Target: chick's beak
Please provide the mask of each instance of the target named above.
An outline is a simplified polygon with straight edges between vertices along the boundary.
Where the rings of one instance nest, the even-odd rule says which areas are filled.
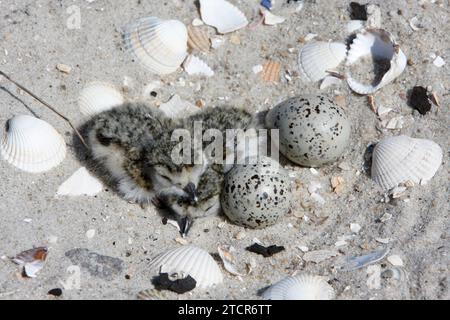
[[[185,186],[184,191],[188,194],[189,198],[189,200],[193,203],[197,203],[198,199],[197,190],[195,185],[193,184],[195,183],[190,182]]]

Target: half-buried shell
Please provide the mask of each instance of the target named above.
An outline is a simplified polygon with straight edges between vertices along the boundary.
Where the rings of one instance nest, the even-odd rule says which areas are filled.
[[[165,273],[172,274],[181,272],[195,279],[199,288],[205,288],[222,283],[223,277],[221,270],[216,262],[208,252],[194,245],[185,245],[187,246],[178,247],[162,253],[154,258],[150,263],[150,268],[160,273]]]

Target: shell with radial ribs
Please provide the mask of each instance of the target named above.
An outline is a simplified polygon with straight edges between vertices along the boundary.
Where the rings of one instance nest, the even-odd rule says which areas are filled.
[[[305,274],[301,274],[299,275],[287,277],[274,284],[264,291],[263,298],[269,300],[330,300],[334,298],[335,294],[334,290],[322,277]]]
[[[214,75],[214,71],[202,60],[194,55],[190,55],[185,61],[183,65],[184,70],[190,75],[197,75],[211,77]]]
[[[80,112],[84,115],[90,117],[102,112],[123,104],[124,102],[124,98],[122,94],[112,85],[108,83],[100,82],[92,82],[87,85],[81,92],[78,100]]]
[[[188,44],[189,48],[193,50],[197,50],[203,52],[207,52],[210,50],[211,46],[211,41],[205,29],[199,26],[195,26],[189,25],[187,29],[188,31]]]
[[[390,83],[402,73],[406,66],[407,60],[406,56],[395,41],[392,35],[386,31],[381,29],[363,29],[356,37],[353,41],[348,52],[346,64],[348,68],[364,57],[371,56],[377,65],[380,65],[374,60],[382,60],[389,61],[389,69],[382,74],[376,76],[376,82],[367,84],[355,80],[349,72],[347,72],[347,82],[350,88],[355,92],[361,94],[372,94],[384,86]]]
[[[271,83],[275,83],[279,82],[280,78],[281,65],[279,62],[273,61],[268,61],[263,67],[262,74],[262,78],[264,82]]]
[[[440,167],[443,156],[443,152],[439,145],[430,140],[413,138],[403,135],[390,137],[381,140],[374,149],[372,159],[371,178],[385,190],[391,189],[402,183],[411,182],[418,184],[422,184],[432,178]]]
[[[215,27],[219,33],[223,34],[235,31],[244,27],[248,24],[248,21],[244,14],[236,7],[229,2],[224,0],[200,0],[200,11],[202,20],[208,25]]]
[[[187,245],[169,250],[160,254],[150,261],[150,268],[160,273],[168,273],[170,274],[182,272],[189,275],[195,279],[199,288],[205,288],[217,285],[223,282],[223,275],[217,263],[208,252],[194,245]]]
[[[315,41],[307,44],[302,47],[299,54],[299,65],[301,70],[306,76],[309,81],[316,82],[324,78],[330,74],[326,71],[334,70],[345,58],[347,53],[346,45],[342,43],[334,42]]]
[[[35,173],[48,171],[62,162],[66,154],[66,145],[63,138],[51,125],[44,121],[29,115],[18,115],[7,121],[5,127],[5,131],[0,143],[0,152],[2,157],[10,164],[24,171]]]
[[[124,29],[124,40],[126,49],[130,51],[145,68],[151,72],[160,75],[169,74],[176,71],[187,56],[187,47],[188,35],[186,27],[183,23],[177,20],[164,20],[154,17],[146,17],[130,23]]]

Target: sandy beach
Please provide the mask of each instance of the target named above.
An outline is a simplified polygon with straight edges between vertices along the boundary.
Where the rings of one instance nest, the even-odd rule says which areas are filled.
[[[185,240],[206,250],[216,258],[224,276],[224,283],[211,289],[197,289],[181,295],[166,290],[161,293],[163,299],[260,299],[258,291],[295,272],[323,276],[335,290],[337,299],[450,299],[450,186],[449,182],[450,68],[450,6],[447,0],[422,0],[369,1],[381,7],[382,27],[393,35],[410,62],[401,76],[374,94],[376,105],[392,108],[391,113],[406,119],[401,129],[385,129],[368,104],[367,97],[354,94],[345,83],[320,90],[319,84],[306,81],[298,66],[298,53],[308,34],[316,34],[314,40],[345,42],[349,35],[345,28],[350,20],[349,1],[305,1],[302,9],[297,12],[298,2],[277,0],[271,12],[287,19],[274,27],[260,23],[259,0],[229,0],[244,12],[250,23],[247,27],[220,37],[213,27],[205,27],[210,37],[218,37],[224,44],[206,54],[197,53],[215,72],[213,77],[190,76],[181,68],[169,75],[161,76],[149,73],[123,49],[121,30],[128,22],[147,16],[181,20],[186,25],[201,17],[194,0],[153,1],[78,0],[44,1],[22,1],[0,0],[0,70],[55,107],[78,127],[87,120],[80,112],[77,100],[81,90],[91,81],[106,81],[120,88],[126,83],[125,98],[134,101],[144,101],[155,108],[176,94],[193,104],[201,100],[205,106],[238,106],[252,112],[263,111],[294,95],[322,93],[334,97],[338,96],[352,126],[350,145],[340,161],[318,168],[316,172],[283,160],[293,182],[294,203],[289,213],[275,225],[261,230],[246,229],[232,224],[225,217],[213,217],[195,225]],[[153,207],[146,209],[126,201],[106,185],[99,195],[74,197],[56,196],[57,188],[85,163],[82,148],[66,122],[0,76],[0,133],[8,119],[20,114],[33,115],[51,124],[64,138],[68,148],[65,161],[46,173],[33,174],[22,171],[0,160],[0,258],[0,299],[56,299],[47,292],[55,287],[64,289],[60,299],[135,299],[138,292],[152,288],[149,262],[156,254],[181,245],[177,228],[164,223]],[[371,178],[365,155],[368,147],[383,138],[400,134],[432,140],[443,149],[443,162],[436,174],[426,185],[409,188],[400,198],[390,199]],[[383,248],[389,248],[387,257],[375,263],[381,270],[380,284],[373,286],[369,280],[371,269],[365,267],[352,271],[341,271],[338,267],[346,258],[365,254]],[[44,267],[35,278],[22,278],[20,267],[7,259],[25,250],[42,246],[50,247]],[[432,104],[432,110],[423,116],[407,104],[407,97],[413,86],[429,87],[440,99],[440,107]],[[235,248],[236,266],[245,274],[239,277],[226,272],[217,254],[217,245],[230,245]],[[255,65],[264,65],[270,59],[282,64],[279,83],[266,83],[252,70]],[[264,244],[284,246],[285,250],[271,257],[265,258],[245,250],[256,238]],[[393,266],[386,258],[397,254],[403,262],[401,279],[390,278],[388,272]],[[319,263],[304,260],[305,253],[326,249],[334,254]],[[322,187],[317,191],[325,201],[321,204],[314,202],[308,190],[311,183],[319,183]],[[156,96],[143,94],[145,86],[159,80]],[[332,177],[342,177],[343,189],[335,193],[330,182]],[[435,56],[441,56],[446,62],[441,68],[433,64]],[[418,17],[421,27],[414,31],[409,20]],[[64,73],[56,68],[58,64],[71,66],[70,73]],[[349,224],[359,224],[362,228],[355,234]],[[107,262],[89,253],[112,257]],[[78,285],[71,285],[74,275],[79,281]],[[79,26],[73,16],[79,12]],[[90,251],[70,251],[78,248]]]

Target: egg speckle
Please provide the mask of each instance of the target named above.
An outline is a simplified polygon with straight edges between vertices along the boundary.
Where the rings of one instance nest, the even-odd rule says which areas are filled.
[[[350,140],[351,125],[343,111],[332,99],[324,95],[304,95],[288,99],[279,104],[269,111],[266,117],[266,125],[272,129],[279,129],[279,148],[282,154],[292,161],[298,164],[311,167],[316,167],[336,161],[343,154]]]
[[[290,208],[291,196],[291,184],[289,176],[285,170],[273,159],[266,157],[262,157],[254,164],[237,165],[232,168],[225,177],[224,185],[221,196],[221,202],[222,208],[227,217],[235,224],[246,227],[260,229],[275,224],[279,218],[285,214]]]

